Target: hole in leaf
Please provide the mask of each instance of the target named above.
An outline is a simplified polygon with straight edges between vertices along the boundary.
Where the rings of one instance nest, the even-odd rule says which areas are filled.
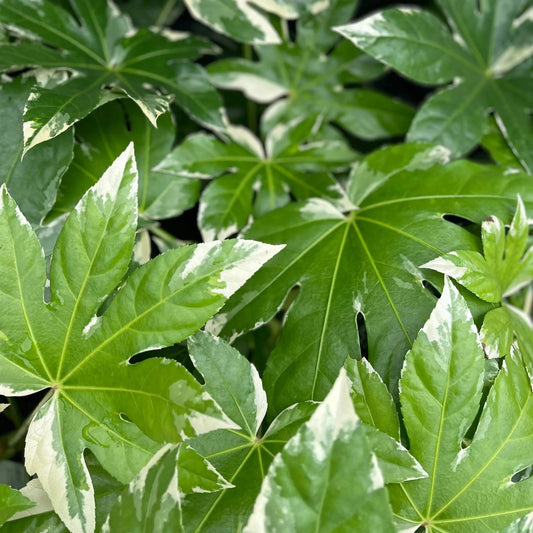
[[[529,479],[533,473],[533,465],[531,465],[527,467],[514,474],[511,478],[511,482],[516,483]]]
[[[468,228],[475,224],[474,222],[466,218],[457,215],[449,214],[445,214],[441,216],[445,220],[453,224],[463,228]]]
[[[368,359],[368,340],[364,314],[358,311],[356,318],[356,323],[357,327],[360,350],[362,358]]]
[[[433,284],[428,281],[424,279],[423,281],[422,279],[422,284],[424,288],[438,299],[441,295],[441,293]]]

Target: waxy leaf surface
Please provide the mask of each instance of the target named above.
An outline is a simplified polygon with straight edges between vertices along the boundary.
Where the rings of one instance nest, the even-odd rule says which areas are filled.
[[[339,37],[329,28],[350,21],[356,4],[355,0],[331,0],[329,7],[316,15],[311,13],[303,14],[296,23],[296,37],[294,41],[285,36],[281,44],[256,46],[258,60],[238,59],[225,59],[211,64],[208,68],[210,78],[217,87],[241,90],[249,99],[262,103],[272,103],[263,116],[263,129],[268,130],[279,122],[286,122],[299,117],[322,113],[326,119],[337,123],[354,135],[366,139],[373,139],[405,134],[414,114],[410,107],[378,92],[366,89],[345,87],[344,85],[365,82],[384,73],[379,63],[362,53],[358,54],[356,50],[346,42],[339,42]]]
[[[110,296],[124,280],[131,258],[137,220],[137,173],[131,144],[81,200],[66,222],[54,250],[49,277],[49,302],[45,302],[46,265],[39,241],[4,187],[1,192],[0,215],[0,302],[4,311],[0,320],[0,392],[7,396],[18,396],[49,388],[50,397],[39,410],[29,426],[25,452],[26,467],[30,475],[37,474],[57,513],[73,533],[94,531],[94,495],[83,453],[88,447],[104,467],[121,482],[129,482],[164,441],[179,442],[185,437],[226,426],[230,423],[196,380],[181,365],[169,359],[154,358],[132,365],[127,362],[136,353],[177,343],[200,328],[244,281],[278,249],[250,241],[228,241],[180,248],[160,256],[132,273],[109,301]]]
[[[243,533],[280,533],[288,531],[296,533],[306,533],[310,531],[331,532],[377,531],[391,533],[395,531],[382,474],[366,440],[365,431],[355,412],[350,395],[350,382],[343,368],[328,395],[312,416],[289,441],[274,459],[264,480],[252,514]]]
[[[466,154],[480,141],[489,112],[493,111],[502,133],[525,169],[533,172],[533,158],[530,143],[533,127],[530,112],[533,107],[532,85],[533,21],[531,16],[532,0],[519,0],[513,1],[437,0],[445,18],[445,22],[429,11],[412,8],[392,8],[373,14],[362,20],[336,29],[361,49],[419,83],[437,85],[453,82],[427,100],[418,111],[409,131],[408,138],[412,141],[434,142],[446,146],[456,155]]]
[[[210,135],[199,133],[188,138],[178,147],[157,167],[157,172],[173,175],[178,179],[183,176],[207,178],[218,178],[207,186],[201,197],[199,211],[199,226],[205,241],[226,237],[240,230],[248,221],[251,215],[258,217],[290,202],[290,192],[298,199],[313,197],[325,197],[342,208],[349,204],[343,190],[329,173],[347,166],[356,159],[356,154],[341,140],[320,140],[309,142],[316,120],[311,119],[297,119],[289,124],[276,126],[266,137],[264,145],[248,130],[240,128],[229,128],[230,139],[226,143]]]
[[[102,530],[104,532],[114,533],[118,531],[139,532],[165,533],[169,531],[178,533],[184,531],[182,520],[182,501],[186,494],[197,492],[210,492],[228,486],[207,462],[192,450],[181,444],[164,446],[129,484],[119,496]]]
[[[39,224],[48,213],[55,202],[60,180],[72,160],[73,152],[73,139],[72,132],[66,132],[45,145],[39,147],[21,159],[24,144],[23,133],[23,118],[24,108],[34,82],[31,77],[27,80],[17,79],[11,80],[6,77],[0,87],[0,123],[2,127],[0,131],[0,182],[5,183],[10,193],[17,202],[24,215],[34,226]]]
[[[75,0],[71,2],[73,14],[48,0],[0,0],[0,23],[25,38],[20,43],[0,45],[0,71],[10,71],[30,67],[65,70],[69,73],[64,82],[52,88],[35,86],[28,100],[24,116],[24,150],[58,135],[103,103],[118,96],[127,96],[137,103],[155,127],[158,116],[167,110],[172,99],[196,120],[209,126],[223,128],[220,99],[210,84],[202,68],[190,61],[209,51],[209,44],[197,37],[169,38],[146,29],[135,31],[128,18],[120,13],[114,5],[104,0],[91,1]],[[153,88],[161,89],[165,94],[161,94]]]
[[[186,531],[222,533],[231,533],[241,530],[246,523],[272,458],[294,434],[300,425],[309,418],[317,404],[313,402],[305,402],[286,409],[277,417],[266,431],[261,430],[267,408],[267,399],[256,369],[235,349],[223,341],[205,332],[200,332],[189,339],[189,352],[194,363],[205,379],[205,389],[223,410],[226,415],[238,428],[229,430],[221,429],[197,437],[189,441],[190,445],[209,461],[224,478],[234,486],[213,494],[190,494],[183,502],[183,518]]]
[[[176,128],[169,112],[161,115],[155,128],[133,102],[123,101],[106,104],[78,123],[75,128],[77,142],[75,146],[72,164],[62,179],[57,202],[54,208],[54,213],[59,214],[70,211],[88,188],[96,183],[105,170],[130,142],[134,142],[139,178],[138,194],[139,198],[138,210],[141,217],[151,219],[162,219],[177,216],[196,203],[200,190],[200,181],[156,171],[155,166],[160,163],[171,150],[176,134]]]
[[[429,474],[428,478],[389,486],[391,502],[399,530],[411,530],[423,524],[428,532],[461,532],[498,531],[533,509],[532,478],[518,480],[513,476],[533,463],[533,393],[530,379],[519,352],[514,349],[505,360],[486,401],[482,401],[484,365],[484,355],[472,317],[465,301],[450,281],[446,280],[442,296],[407,356],[400,383],[400,401],[411,452]],[[472,438],[468,433],[481,408],[481,413]]]
[[[516,202],[516,193],[520,192],[526,204],[533,199],[533,184],[526,174],[502,175],[501,171],[463,161],[442,165],[442,151],[431,147],[407,145],[385,149],[370,156],[357,167],[348,185],[350,199],[358,208],[343,214],[326,201],[317,199],[290,205],[270,213],[255,221],[243,235],[267,243],[286,243],[286,248],[235,295],[222,312],[209,325],[212,331],[228,337],[234,337],[271,319],[293,287],[299,287],[299,291],[286,317],[280,338],[268,361],[264,378],[272,415],[296,401],[322,399],[330,388],[347,355],[356,357],[360,351],[356,315],[360,312],[364,320],[369,360],[388,385],[393,387],[398,380],[403,357],[434,305],[434,295],[421,283],[428,279],[437,285],[441,282],[428,270],[424,274],[418,267],[443,252],[459,248],[479,250],[479,241],[473,234],[442,217],[456,215],[478,223],[490,215],[508,217]]]
[[[507,233],[503,222],[495,215],[482,222],[482,233],[483,255],[474,251],[454,251],[446,254],[423,265],[424,268],[431,268],[451,277],[481,298],[489,302],[497,303],[533,280],[533,247],[527,249],[527,244],[529,228],[525,206],[519,197],[516,211]]]

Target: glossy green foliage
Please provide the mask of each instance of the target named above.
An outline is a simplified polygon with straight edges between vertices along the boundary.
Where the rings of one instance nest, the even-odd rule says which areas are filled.
[[[128,17],[120,13],[114,5],[102,0],[90,2],[75,0],[71,2],[73,13],[69,12],[50,0],[1,0],[0,5],[0,21],[16,34],[22,36],[20,42],[5,44],[0,48],[0,70],[7,71],[18,70],[25,67],[44,67],[57,74],[56,79],[34,86],[24,113],[24,151],[59,134],[110,99],[127,96],[137,104],[155,126],[158,116],[168,110],[169,102],[172,98],[199,122],[223,129],[220,100],[208,81],[202,68],[191,61],[210,50],[210,45],[200,38],[180,36],[172,39],[146,29],[135,31]],[[165,91],[165,96],[151,88],[156,87]]]
[[[241,90],[248,98],[261,103],[272,103],[263,116],[263,127],[267,131],[279,122],[286,122],[302,116],[321,114],[328,120],[339,124],[352,134],[365,139],[374,139],[405,134],[414,113],[408,106],[376,91],[359,88],[343,88],[344,85],[365,82],[382,74],[383,69],[365,54],[358,54],[330,29],[334,26],[349,21],[356,6],[355,0],[333,0],[316,16],[311,10],[301,15],[297,22],[295,42],[285,35],[281,44],[256,46],[258,61],[246,59],[225,59],[214,63],[208,67],[210,78],[220,88]],[[318,2],[321,6],[327,4]]]
[[[239,231],[248,221],[251,215],[257,217],[289,203],[292,195],[297,198],[324,197],[342,209],[350,204],[344,191],[330,173],[345,168],[356,159],[356,155],[345,142],[338,139],[311,140],[315,127],[320,125],[318,119],[311,117],[307,119],[297,119],[286,125],[280,124],[270,131],[263,145],[249,130],[234,127],[230,129],[228,142],[224,142],[213,136],[202,134],[191,136],[173,151],[156,169],[161,173],[173,175],[178,179],[184,176],[195,178],[218,178],[205,189],[200,200],[198,223],[205,241],[227,237]]]
[[[515,174],[503,177],[502,172],[463,161],[443,164],[443,151],[425,146],[411,145],[384,149],[362,161],[352,174],[348,186],[349,198],[357,208],[344,214],[325,200],[314,199],[290,205],[268,214],[254,222],[243,235],[263,242],[288,244],[283,251],[245,285],[210,324],[211,330],[232,338],[271,319],[291,289],[298,286],[299,292],[286,318],[280,340],[268,360],[264,379],[267,392],[271,395],[270,410],[273,415],[296,401],[322,399],[330,388],[347,355],[358,357],[360,350],[356,319],[358,312],[364,317],[369,359],[388,385],[394,386],[398,379],[404,355],[434,305],[434,295],[424,287],[423,280],[437,281],[418,267],[446,250],[479,248],[479,241],[473,234],[443,218],[444,214],[460,216],[479,223],[490,213],[506,217],[515,204],[517,191],[531,198],[533,183],[526,174]]]
[[[531,72],[533,49],[531,38],[533,27],[531,12],[533,4],[530,0],[489,0],[475,1],[437,0],[445,20],[426,10],[405,7],[383,10],[355,23],[337,28],[340,33],[352,41],[359,48],[408,77],[422,84],[440,85],[453,82],[427,100],[418,111],[409,131],[408,138],[412,141],[430,141],[449,147],[455,156],[467,153],[480,141],[489,111],[493,110],[500,129],[525,169],[532,172],[533,162],[529,140],[533,132],[530,113],[533,103],[530,87],[533,80]]]
[[[103,314],[101,307],[125,276],[131,256],[136,223],[137,173],[131,145],[84,196],[67,220],[56,245],[50,269],[48,303],[43,302],[46,274],[44,258],[37,238],[4,188],[0,213],[0,234],[3,252],[1,263],[1,302],[5,312],[0,323],[2,354],[2,394],[18,396],[49,388],[50,394],[31,423],[26,441],[25,459],[28,473],[37,474],[57,513],[73,532],[92,531],[94,527],[94,498],[92,485],[83,458],[83,450],[90,449],[106,469],[123,482],[128,481],[165,441],[180,442],[184,437],[229,424],[227,420],[195,379],[180,365],[170,360],[150,359],[134,365],[128,364],[129,357],[150,348],[172,345],[190,335],[217,311],[224,302],[276,249],[262,244],[243,241],[216,242],[196,247],[184,247],[161,256],[134,272],[108,303]]]
[[[485,402],[481,402],[483,382],[484,356],[470,312],[465,302],[451,282],[447,281],[441,298],[407,356],[400,383],[400,397],[403,419],[410,443],[410,451],[429,474],[428,478],[390,486],[390,497],[398,528],[402,530],[421,525],[431,532],[477,532],[481,530],[498,531],[532,510],[531,478],[522,479],[516,474],[533,463],[533,419],[532,410],[533,394],[530,379],[519,351],[514,349],[505,359]]]

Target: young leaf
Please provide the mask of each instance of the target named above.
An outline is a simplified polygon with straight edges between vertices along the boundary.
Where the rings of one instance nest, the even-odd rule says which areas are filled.
[[[366,441],[365,432],[354,410],[349,393],[350,382],[342,368],[340,374],[326,398],[311,417],[286,444],[281,453],[275,457],[264,480],[252,514],[243,533],[261,533],[325,531],[349,532],[366,530],[371,531],[394,532],[394,527],[381,472]]]
[[[312,117],[307,119],[297,119],[286,125],[279,125],[266,136],[264,148],[259,140],[249,131],[241,128],[230,128],[230,142],[225,143],[212,136],[200,133],[190,137],[166,157],[156,169],[161,173],[168,173],[176,177],[185,176],[209,178],[220,176],[207,187],[202,195],[199,212],[199,225],[205,241],[226,237],[240,230],[248,221],[251,214],[258,217],[290,202],[290,191],[297,198],[326,197],[341,208],[350,205],[343,190],[329,173],[353,162],[357,155],[343,142],[334,140],[308,142],[317,121]]]
[[[0,181],[5,184],[27,219],[35,226],[39,224],[51,209],[55,201],[60,179],[71,162],[73,153],[73,137],[71,132],[62,134],[46,145],[35,149],[21,160],[23,149],[23,116],[24,108],[33,84],[31,79],[23,80],[19,78],[12,80],[6,77],[0,88],[0,122],[2,126],[0,133]]]
[[[360,48],[382,62],[395,68],[402,74],[420,83],[438,85],[454,82],[431,97],[419,110],[409,130],[408,138],[412,141],[429,141],[444,145],[456,156],[468,153],[481,139],[489,110],[493,110],[500,129],[525,169],[531,173],[533,169],[533,160],[528,140],[533,133],[529,112],[533,105],[530,88],[532,79],[529,59],[533,54],[530,36],[533,28],[530,14],[531,4],[528,0],[512,2],[489,2],[438,0],[448,26],[436,16],[427,11],[414,8],[392,8],[373,14],[358,22],[335,29]]]
[[[223,479],[196,453],[182,445],[164,445],[121,494],[108,517],[101,531],[112,533],[116,531],[141,532],[150,531],[154,533],[163,533],[168,531],[183,532],[181,503],[186,494],[199,491],[206,492],[228,487]],[[191,485],[190,480],[191,474],[194,479],[202,481],[200,485]]]
[[[315,15],[310,11],[303,14],[296,23],[296,37],[294,41],[285,36],[281,44],[254,47],[259,61],[243,59],[224,59],[208,66],[209,77],[217,87],[242,90],[249,99],[262,103],[272,104],[265,113],[263,118],[265,130],[269,130],[279,122],[287,122],[302,116],[323,115],[326,119],[337,123],[354,135],[366,139],[374,139],[404,134],[408,128],[413,115],[412,109],[406,105],[382,94],[368,89],[347,88],[346,85],[368,81],[382,74],[383,70],[378,63],[364,54],[356,54],[344,42],[339,43],[338,36],[329,28],[349,21],[356,6],[356,0],[330,0],[328,8]]]
[[[6,485],[0,485],[0,527],[12,516],[16,513],[30,508],[34,506],[34,503],[23,495],[18,491]]]
[[[526,251],[529,227],[524,205],[519,195],[516,210],[507,235],[503,223],[497,216],[491,216],[482,223],[482,239],[484,256],[474,251],[456,251],[448,253],[423,265],[422,268],[431,268],[450,276],[479,297],[489,302],[497,303],[533,280],[533,246]]]
[[[403,357],[434,304],[434,295],[423,285],[424,275],[417,266],[434,257],[437,250],[479,249],[479,241],[473,234],[445,219],[442,214],[453,214],[479,223],[490,214],[507,216],[518,191],[532,200],[533,185],[528,175],[518,174],[502,177],[502,171],[459,160],[448,165],[429,164],[423,169],[417,164],[387,175],[372,171],[376,163],[356,176],[366,183],[363,199],[349,198],[360,207],[344,214],[325,201],[314,199],[274,211],[255,221],[242,235],[268,243],[287,243],[286,248],[236,294],[221,313],[209,325],[211,331],[229,337],[234,337],[271,319],[293,287],[300,286],[299,293],[288,312],[280,338],[267,363],[264,379],[272,414],[297,401],[324,398],[347,355],[357,357],[360,350],[356,321],[358,312],[364,317],[369,361],[391,388],[397,382]],[[400,149],[381,150],[379,157],[385,161]],[[414,159],[421,154],[406,148]]]
[[[188,436],[219,427],[227,427],[228,421],[194,378],[182,366],[170,360],[152,358],[131,366],[127,360],[138,352],[179,342],[200,328],[244,281],[278,249],[249,241],[216,242],[174,250],[137,269],[116,292],[110,303],[108,299],[126,274],[131,257],[136,226],[137,174],[131,144],[95,185],[88,191],[66,221],[55,247],[50,270],[50,303],[43,302],[46,268],[40,244],[4,187],[1,192],[0,215],[0,301],[4,312],[0,318],[2,394],[17,396],[48,388],[52,397],[40,408],[30,425],[26,442],[26,467],[30,475],[37,474],[57,513],[72,532],[91,532],[94,528],[94,494],[83,454],[88,447],[103,466],[119,480],[127,483],[165,441],[177,442]]]
[[[158,116],[168,110],[171,98],[196,120],[211,127],[224,128],[220,100],[200,66],[190,62],[209,50],[204,40],[197,37],[168,38],[145,29],[134,31],[128,18],[121,14],[115,6],[103,0],[92,1],[72,0],[71,4],[76,18],[67,11],[49,0],[43,0],[37,3],[30,0],[0,0],[0,19],[5,26],[31,41],[0,45],[0,70],[17,70],[28,67],[68,70],[72,74],[65,82],[53,89],[35,86],[28,100],[24,117],[24,151],[61,133],[105,102],[118,96],[127,96],[137,103],[155,127]],[[153,87],[163,90],[165,95],[156,92]]]
[[[483,384],[484,356],[470,312],[464,300],[450,281],[446,280],[443,294],[407,356],[400,383],[400,399],[404,421],[410,444],[410,450],[429,474],[429,478],[389,486],[390,498],[399,529],[425,526],[428,531],[453,532],[477,532],[481,529],[497,531],[533,509],[531,497],[531,478],[516,482],[512,476],[533,463],[533,395],[530,379],[518,352],[514,350],[506,359],[485,403],[471,443],[467,445],[464,439],[480,408]]]
[[[169,112],[161,115],[156,129],[132,101],[110,102],[78,123],[75,129],[78,142],[75,147],[75,155],[72,164],[64,176],[59,190],[58,201],[54,207],[54,214],[69,212],[89,187],[95,184],[105,170],[130,142],[134,142],[139,175],[139,215],[144,218],[161,219],[177,216],[195,205],[201,188],[199,181],[156,171],[155,167],[171,150],[176,133],[176,129]]]
[[[210,461],[213,465],[234,487],[215,494],[196,494],[188,496],[183,503],[184,522],[191,531],[202,532],[232,532],[240,530],[247,521],[269,464],[274,456],[293,435],[301,424],[309,417],[316,407],[316,403],[306,402],[289,408],[282,412],[263,434],[261,428],[267,409],[267,400],[257,370],[239,352],[223,341],[205,332],[199,332],[188,340],[190,355],[196,367],[204,377],[206,390],[238,428],[230,430],[221,429],[190,440],[190,445]]]

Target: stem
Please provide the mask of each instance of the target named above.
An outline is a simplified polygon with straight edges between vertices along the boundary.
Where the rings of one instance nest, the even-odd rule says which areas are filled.
[[[166,20],[167,20],[169,15],[175,6],[177,1],[178,0],[167,0],[158,15],[154,25],[157,29],[161,29],[165,24]]]
[[[255,134],[257,134],[258,129],[257,104],[253,101],[247,98],[246,103],[247,118],[248,128]],[[251,45],[245,43],[242,50],[244,58],[249,61],[253,61],[253,54]]]

